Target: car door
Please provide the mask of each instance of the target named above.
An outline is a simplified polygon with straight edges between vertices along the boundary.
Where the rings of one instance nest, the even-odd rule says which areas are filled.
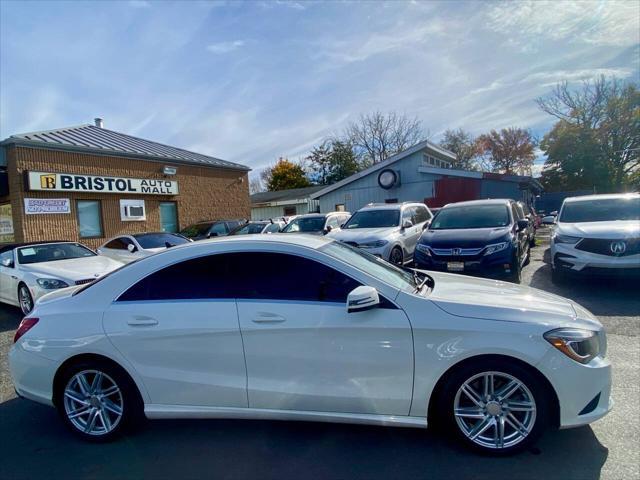
[[[249,406],[253,408],[286,410],[398,415],[409,415],[413,380],[413,344],[410,324],[404,312],[385,300],[380,308],[354,313],[347,313],[346,302],[347,293],[361,284],[347,275],[315,260],[292,254],[257,252],[237,254],[234,261],[236,274],[230,277],[236,286],[238,311],[247,365]]]
[[[17,292],[19,279],[17,274],[13,249],[0,253],[0,300],[7,303],[16,304],[17,302]]]
[[[416,245],[422,232],[421,231],[421,226],[416,224],[416,207],[411,206],[404,209],[402,215],[402,224],[406,220],[410,220],[412,223],[412,227],[404,228],[403,235],[404,241],[405,259],[412,258]]]
[[[226,280],[227,263],[224,257],[211,255],[187,260],[168,266],[145,277],[124,292],[106,311],[103,320],[104,329],[115,347],[126,357],[142,378],[153,403],[160,404],[224,407],[247,407],[245,359],[239,327],[235,300],[227,293]]]

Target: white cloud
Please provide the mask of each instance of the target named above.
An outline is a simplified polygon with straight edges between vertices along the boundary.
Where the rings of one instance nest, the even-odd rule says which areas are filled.
[[[149,1],[145,0],[130,0],[128,3],[129,6],[136,8],[149,8],[151,5]]]
[[[241,40],[236,40],[234,41],[222,42],[211,44],[206,47],[209,52],[216,54],[225,54],[231,52],[240,48],[244,46],[245,42]]]
[[[571,82],[596,79],[601,76],[609,77],[614,76],[620,78],[625,78],[631,76],[633,72],[631,68],[597,68],[593,69],[561,70],[535,73],[527,76],[519,83],[532,82],[543,82],[539,85],[543,87],[553,86],[560,82],[564,81]]]
[[[501,2],[489,8],[486,14],[488,27],[494,31],[514,36],[508,40],[531,50],[531,42],[535,43],[545,39],[577,41],[595,45],[610,46],[628,46],[637,44],[640,40],[639,17],[640,19],[640,4],[636,1],[599,1],[595,0],[585,1],[543,1],[530,0],[519,2]]]

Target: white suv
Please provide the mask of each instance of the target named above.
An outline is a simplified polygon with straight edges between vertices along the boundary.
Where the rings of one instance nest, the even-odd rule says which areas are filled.
[[[412,261],[416,245],[424,229],[430,222],[432,215],[427,206],[422,203],[405,202],[401,204],[370,204],[362,208],[352,215],[339,231],[328,233],[329,237],[363,249],[396,265],[403,265]]]
[[[592,275],[605,274],[640,273],[640,194],[630,194],[594,195],[566,198],[555,221],[551,237],[551,256],[554,281],[561,280],[565,275],[579,273]]]

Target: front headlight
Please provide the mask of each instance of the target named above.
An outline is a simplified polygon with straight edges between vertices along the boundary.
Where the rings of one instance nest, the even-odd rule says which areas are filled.
[[[417,244],[416,246],[417,250],[427,255],[432,255],[428,246],[423,244]]]
[[[47,278],[40,278],[36,280],[38,285],[42,288],[47,289],[55,289],[64,288],[70,286],[65,282],[59,279]]]
[[[504,250],[509,247],[509,242],[501,242],[503,243],[491,244],[493,245],[488,245],[485,250],[484,255],[488,255]]]
[[[579,363],[586,364],[598,355],[600,348],[600,343],[597,332],[586,330],[570,328],[562,328],[548,331],[542,336],[552,345],[566,355]]]
[[[575,244],[582,239],[579,237],[570,236],[556,233],[556,234],[552,236],[554,241],[554,242],[558,243],[571,244]]]
[[[389,242],[385,240],[377,240],[379,241],[374,241],[362,243],[359,243],[358,246],[362,248],[380,248],[384,246]]]

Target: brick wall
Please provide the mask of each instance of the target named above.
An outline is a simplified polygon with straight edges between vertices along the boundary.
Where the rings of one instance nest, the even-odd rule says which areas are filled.
[[[159,202],[177,201],[178,219],[180,228],[199,221],[224,218],[250,218],[250,205],[247,172],[204,167],[186,166],[169,162],[160,163],[114,156],[94,155],[16,146],[10,146],[7,152],[9,183],[9,197],[0,198],[0,203],[9,200],[12,205],[15,241],[65,240],[79,241],[94,248],[100,245],[108,238],[122,234],[160,230]],[[179,195],[173,196],[109,194],[64,192],[25,191],[23,172],[28,170],[49,172],[154,179],[166,179],[161,171],[166,164],[177,167],[178,174],[169,178],[178,182]],[[97,239],[79,239],[76,206],[76,200],[101,200],[104,237]],[[25,198],[70,198],[72,214],[25,215],[23,200]],[[143,222],[121,222],[119,199],[144,199],[147,220]]]

